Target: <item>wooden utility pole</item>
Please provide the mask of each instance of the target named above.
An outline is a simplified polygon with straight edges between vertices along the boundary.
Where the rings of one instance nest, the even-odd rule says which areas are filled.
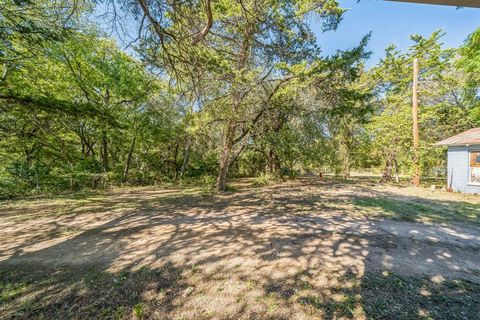
[[[413,160],[414,168],[413,179],[413,183],[414,187],[418,187],[420,184],[420,176],[419,151],[418,147],[419,143],[418,115],[418,72],[419,74],[418,67],[418,60],[416,57],[413,62],[413,94],[412,105],[413,127]]]

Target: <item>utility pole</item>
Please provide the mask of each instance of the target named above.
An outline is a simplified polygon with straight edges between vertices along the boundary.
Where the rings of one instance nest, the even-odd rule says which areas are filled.
[[[418,149],[419,141],[418,116],[418,72],[419,74],[418,67],[418,60],[416,57],[413,61],[413,86],[412,105],[413,127],[413,162],[414,167],[413,180],[413,187],[419,187],[420,183],[420,179],[419,148]]]

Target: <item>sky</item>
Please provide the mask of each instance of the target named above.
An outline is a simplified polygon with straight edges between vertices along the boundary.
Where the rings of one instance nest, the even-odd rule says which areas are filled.
[[[334,53],[338,49],[347,49],[356,46],[364,35],[372,30],[372,36],[367,48],[372,52],[372,56],[367,62],[367,66],[371,66],[377,63],[384,55],[384,49],[390,44],[395,44],[401,49],[406,49],[412,44],[408,37],[412,34],[429,35],[434,31],[440,29],[447,33],[443,38],[445,48],[457,47],[461,45],[470,33],[480,26],[480,8],[459,8],[447,6],[407,3],[379,0],[339,0],[341,7],[350,9],[344,15],[343,19],[336,31],[322,33],[320,23],[314,23],[312,27],[317,37],[317,41],[322,49],[323,53],[329,55]]]

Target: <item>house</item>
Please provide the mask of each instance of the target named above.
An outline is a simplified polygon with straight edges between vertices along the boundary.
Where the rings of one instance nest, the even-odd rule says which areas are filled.
[[[474,128],[436,143],[436,146],[448,146],[448,168],[447,172],[448,176],[448,182],[447,186],[455,191],[470,193],[480,193],[480,128]]]

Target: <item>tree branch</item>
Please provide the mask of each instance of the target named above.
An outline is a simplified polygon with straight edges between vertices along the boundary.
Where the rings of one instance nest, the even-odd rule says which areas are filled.
[[[211,0],[204,0],[205,4],[205,8],[207,16],[207,22],[203,29],[192,36],[193,40],[192,39],[192,44],[196,44],[202,40],[203,40],[210,30],[213,24],[213,15],[211,7]]]

